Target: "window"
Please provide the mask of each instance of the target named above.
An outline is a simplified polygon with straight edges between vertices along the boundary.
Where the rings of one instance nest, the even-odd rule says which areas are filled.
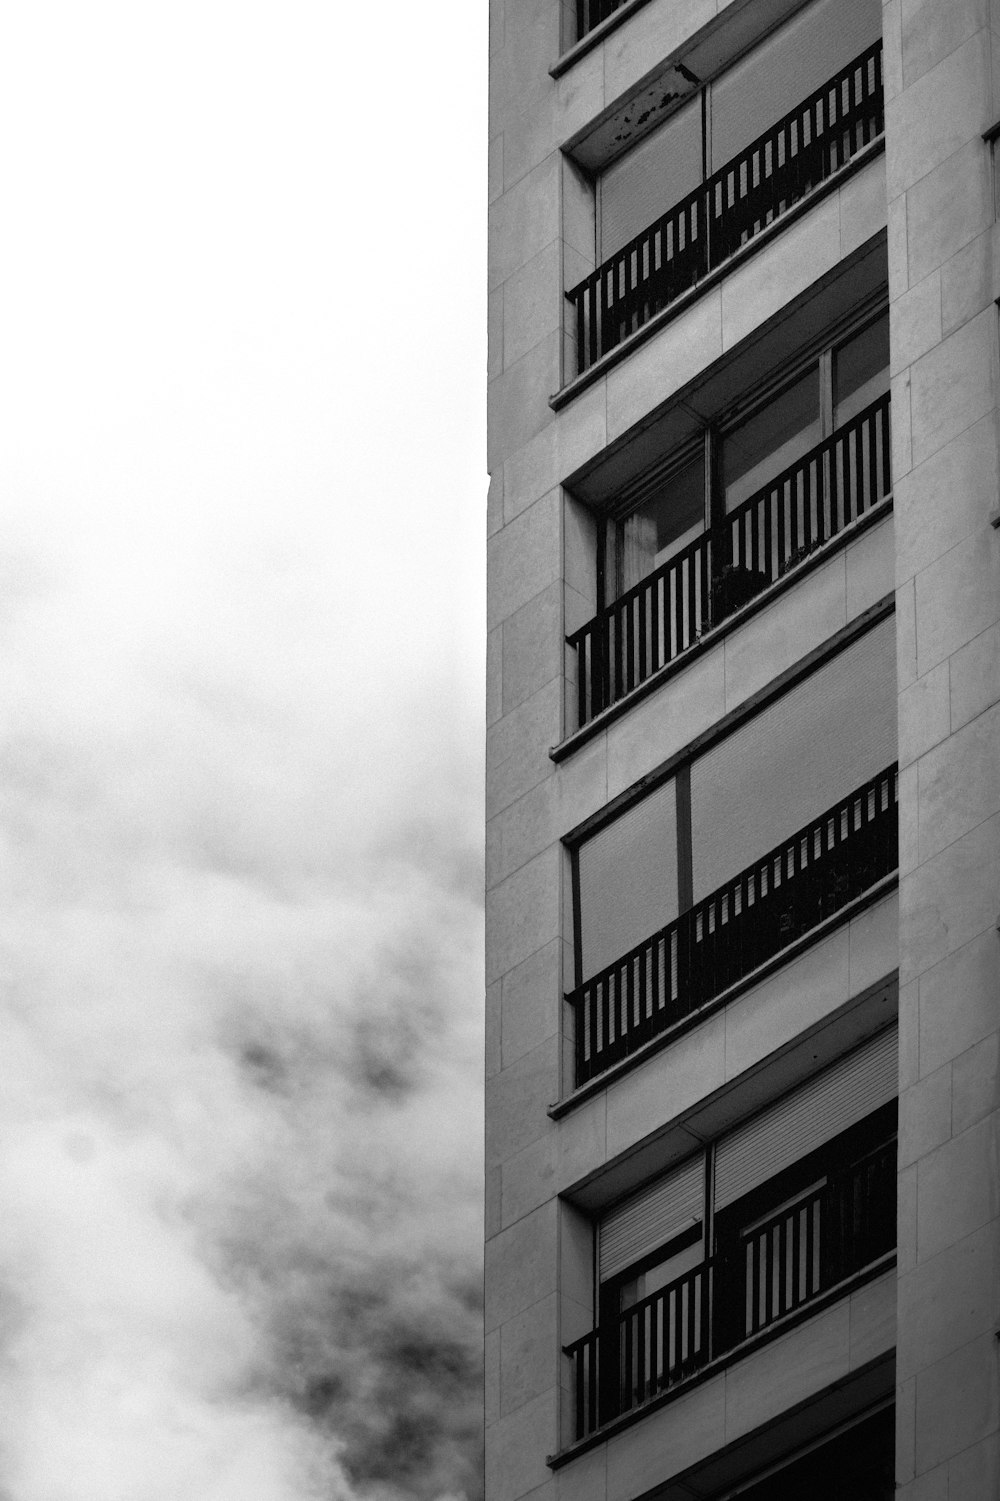
[[[586,974],[597,972],[678,914],[677,820],[676,785],[671,780],[588,841],[580,848],[577,865],[581,962]]]
[[[704,428],[634,478],[618,484],[597,525],[597,615],[568,639],[577,654],[578,717],[581,726],[697,643],[707,631],[727,619],[882,501],[891,493],[887,313],[867,312],[787,364],[779,377],[704,421]]]
[[[859,412],[889,390],[889,337],[888,314],[883,314],[846,340],[832,354],[832,385],[833,425],[837,429],[857,416]]]
[[[898,865],[894,624],[886,617],[607,823],[579,841],[573,852],[577,987],[565,998],[573,1012],[575,1082],[578,1087],[691,1017],[890,876]]]
[[[690,775],[692,871],[692,898],[696,902],[764,854],[892,764],[896,756],[895,637],[893,620],[886,619],[694,761]]]
[[[724,45],[704,36],[574,146],[576,165],[594,179],[595,271],[566,293],[575,311],[572,329],[581,373],[832,175],[882,133],[881,10],[878,0],[813,0],[724,71],[726,59],[751,38],[733,34]],[[736,17],[736,34],[745,30]]]
[[[891,1026],[680,1165],[608,1210],[597,1223],[598,1327],[569,1348],[578,1396],[577,1437],[638,1406],[715,1359],[764,1334],[821,1296],[879,1264],[895,1245],[895,1163],[897,1031]],[[706,1184],[715,1183],[711,1199],[706,1201]]]
[[[655,789],[580,844],[576,852],[577,877],[576,919],[581,983],[619,959],[685,910],[891,765],[896,751],[894,623],[886,618]]]
[[[626,0],[576,0],[576,39],[580,39],[619,9]]]
[[[804,457],[820,440],[822,433],[820,390],[814,369],[797,379],[778,395],[770,398],[751,416],[726,433],[722,439],[722,478],[727,512],[731,512],[775,475]]]
[[[604,262],[667,210],[698,186],[702,180],[703,123],[701,94],[683,106],[662,126],[607,169],[598,180],[597,195],[598,225],[598,259]]]
[[[598,260],[605,261],[730,160],[854,59],[882,34],[879,0],[814,0],[712,82],[702,82],[691,68],[678,69],[690,95],[661,126],[606,169],[598,180]]]
[[[635,585],[676,554],[703,531],[706,517],[705,462],[703,445],[699,444],[695,453],[675,461],[665,477],[656,476],[647,484],[645,497],[616,525],[614,537],[615,594],[619,595]]]
[[[716,1251],[728,1269],[716,1313],[728,1343],[737,1344],[783,1318],[884,1253],[893,1243],[886,1215],[888,1182],[894,1171],[895,1105],[893,1101],[807,1156],[716,1216]]]
[[[606,599],[618,597],[653,572],[719,518],[734,511],[889,391],[889,313],[882,312],[840,340],[834,339],[761,394],[744,399],[737,410],[722,414],[705,429],[703,440],[682,449],[629,487],[605,534],[603,568]]]

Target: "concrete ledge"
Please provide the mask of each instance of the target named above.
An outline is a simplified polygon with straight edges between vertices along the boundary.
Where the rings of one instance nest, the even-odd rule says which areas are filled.
[[[649,2],[649,0],[626,0],[625,4],[588,32],[563,53],[549,69],[550,76],[557,79],[570,69],[577,61],[603,42],[605,38]]]

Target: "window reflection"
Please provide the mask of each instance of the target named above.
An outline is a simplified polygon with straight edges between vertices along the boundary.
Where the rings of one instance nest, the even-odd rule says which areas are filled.
[[[697,458],[678,470],[620,523],[619,555],[621,562],[621,589],[625,590],[636,584],[697,536],[703,530],[705,507],[704,458],[700,453]]]
[[[835,350],[834,362],[835,426],[843,425],[889,389],[889,326],[887,312]]]
[[[732,510],[784,469],[804,456],[821,440],[821,425],[818,368],[814,366],[801,378],[726,436],[723,441],[723,471],[727,512]]]

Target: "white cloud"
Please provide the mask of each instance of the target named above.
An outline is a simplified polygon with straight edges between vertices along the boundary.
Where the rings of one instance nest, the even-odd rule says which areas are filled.
[[[486,21],[455,1],[433,17],[391,6],[385,24],[318,4],[208,3],[162,8],[42,3],[7,17],[0,40],[0,127],[15,146],[0,173],[10,233],[0,254],[9,299],[0,455],[0,658],[4,686],[0,762],[0,887],[3,891],[0,1131],[0,1385],[5,1412],[0,1493],[14,1501],[443,1496],[475,1485],[480,1072],[479,665],[482,650],[479,541],[483,512],[479,209],[483,102],[474,55]],[[443,55],[445,36],[470,53]]]

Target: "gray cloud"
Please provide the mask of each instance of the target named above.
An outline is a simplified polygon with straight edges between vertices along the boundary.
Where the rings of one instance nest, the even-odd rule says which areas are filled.
[[[437,721],[398,682],[331,681],[325,619],[284,611],[280,589],[261,619],[247,606],[240,647],[218,650],[209,637],[217,604],[188,591],[199,630],[180,629],[170,615],[101,612],[98,577],[84,572],[30,599],[9,626],[10,711],[0,750],[5,930],[0,943],[0,1044],[7,1082],[0,1105],[0,1183],[6,1228],[0,1256],[0,1493],[14,1501],[246,1501],[311,1501],[311,1497],[426,1501],[479,1494],[480,879],[478,766],[468,758],[476,709],[457,701],[447,663],[421,689],[438,707]],[[238,639],[245,580],[227,581]],[[275,660],[295,659],[293,694]],[[370,781],[380,757],[391,770],[379,787]],[[257,658],[263,623],[273,652]]]

